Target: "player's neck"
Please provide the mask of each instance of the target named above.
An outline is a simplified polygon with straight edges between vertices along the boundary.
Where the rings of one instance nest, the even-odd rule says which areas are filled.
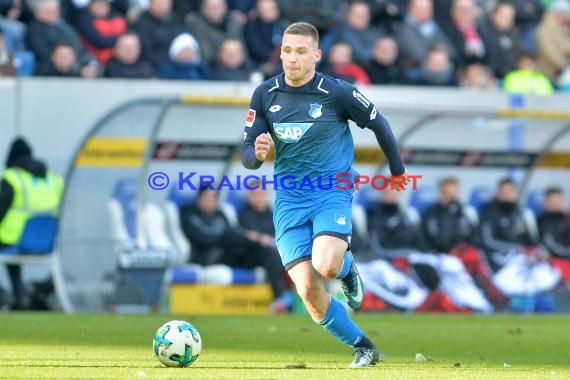
[[[316,71],[314,71],[306,77],[302,79],[298,80],[290,80],[285,74],[284,78],[286,85],[292,87],[301,87],[305,85],[313,80],[316,74]]]

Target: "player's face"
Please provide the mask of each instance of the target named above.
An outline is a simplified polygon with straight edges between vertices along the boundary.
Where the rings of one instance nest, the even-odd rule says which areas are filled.
[[[301,86],[309,81],[313,78],[315,71],[316,64],[320,59],[323,53],[318,49],[317,42],[311,37],[302,35],[288,34],[284,34],[282,42],[281,52],[281,56],[286,82],[292,86]]]

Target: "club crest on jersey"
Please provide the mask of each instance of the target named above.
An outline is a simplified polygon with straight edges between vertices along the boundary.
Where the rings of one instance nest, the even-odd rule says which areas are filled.
[[[334,218],[334,222],[340,225],[346,225],[346,216],[345,216],[341,214],[336,214],[335,212]]]
[[[321,105],[317,103],[313,103],[315,104],[310,104],[310,109],[308,113],[312,118],[318,118],[322,116],[322,105]]]
[[[288,143],[294,143],[300,140],[301,138],[308,130],[314,123],[274,123],[273,128],[278,139],[283,142]]]

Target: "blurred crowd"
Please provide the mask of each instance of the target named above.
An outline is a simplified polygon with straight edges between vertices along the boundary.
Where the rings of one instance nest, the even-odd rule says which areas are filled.
[[[342,78],[357,85],[385,84],[498,88],[520,93],[547,94],[557,91],[570,91],[570,6],[568,0],[370,0],[366,1],[326,0],[298,1],[280,0],[0,0],[0,76],[44,76],[98,78],[148,78],[190,80],[258,81],[280,72],[279,50],[282,31],[291,22],[308,21],[317,26],[321,35],[321,47],[325,54],[319,69],[329,75]]]

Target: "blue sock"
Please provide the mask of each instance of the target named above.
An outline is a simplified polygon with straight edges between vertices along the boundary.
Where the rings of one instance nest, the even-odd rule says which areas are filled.
[[[337,339],[341,342],[354,347],[362,340],[364,334],[360,328],[350,319],[344,306],[338,301],[332,297],[331,298],[330,304],[324,319],[318,323],[322,326]]]
[[[353,259],[353,257],[350,251],[346,251],[344,255],[342,265],[340,270],[336,277],[336,279],[343,279],[349,272],[352,265]]]

